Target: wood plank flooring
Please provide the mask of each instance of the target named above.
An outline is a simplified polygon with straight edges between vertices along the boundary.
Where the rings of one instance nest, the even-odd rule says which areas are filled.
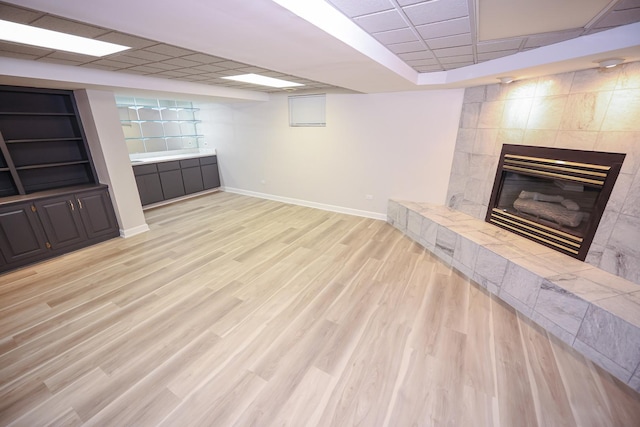
[[[25,426],[450,426],[640,426],[640,396],[477,286],[445,266],[386,223],[220,192],[145,212],[152,231],[127,239],[117,239],[27,268],[0,276],[0,425]]]

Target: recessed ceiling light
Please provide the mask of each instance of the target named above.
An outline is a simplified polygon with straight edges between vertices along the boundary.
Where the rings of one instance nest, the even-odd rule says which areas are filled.
[[[130,48],[130,47],[87,38],[35,27],[3,20],[0,20],[0,40],[52,49],[81,54],[95,56],[99,57],[119,52]]]
[[[514,81],[515,79],[515,78],[510,76],[507,76],[503,77],[498,77],[498,79],[501,83],[506,84],[508,84]]]
[[[624,62],[624,59],[616,58],[610,58],[612,59],[603,60],[598,62],[599,66],[602,68],[612,68]]]
[[[251,73],[252,74],[246,74],[234,76],[228,76],[222,78],[226,79],[248,83],[265,86],[280,88],[293,87],[304,86],[303,84],[297,83],[260,75]]]

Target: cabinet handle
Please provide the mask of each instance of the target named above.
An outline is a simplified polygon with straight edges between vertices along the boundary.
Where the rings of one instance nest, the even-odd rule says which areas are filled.
[[[31,208],[32,212],[36,212],[37,210],[35,206],[36,205],[31,205]]]
[[[82,204],[80,199],[76,199],[79,207],[79,209],[83,209]]]
[[[69,201],[69,205],[70,205],[72,211],[76,210],[75,209],[74,205],[72,201]]]
[[[47,249],[51,249],[52,246],[51,245],[49,242],[46,242],[45,245]]]

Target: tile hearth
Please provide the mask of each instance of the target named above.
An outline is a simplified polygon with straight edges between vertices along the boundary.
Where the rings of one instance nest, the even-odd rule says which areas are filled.
[[[640,285],[506,231],[466,214],[441,205],[389,200],[387,221],[441,259],[519,311],[636,390],[640,392]]]

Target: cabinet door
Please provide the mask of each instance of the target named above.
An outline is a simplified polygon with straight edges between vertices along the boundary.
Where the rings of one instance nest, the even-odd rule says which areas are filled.
[[[92,239],[104,236],[114,236],[118,234],[118,225],[110,198],[106,190],[98,190],[98,191],[82,193],[75,195],[80,214],[85,231],[89,239]]]
[[[71,195],[58,197],[36,202],[35,205],[46,235],[53,249],[57,249],[84,242],[87,238],[86,234],[84,230],[77,206]]]
[[[162,189],[164,196],[165,200],[183,196],[185,195],[185,190],[184,188],[181,170],[177,169],[178,170],[172,170],[159,173]]]
[[[191,167],[182,169],[182,175],[186,194],[196,193],[204,189],[202,176],[200,166],[196,167]]]
[[[44,233],[36,215],[31,208],[31,203],[0,208],[0,249],[4,258],[7,263],[19,262],[25,260],[42,258],[48,251],[46,244],[46,239]]]
[[[210,189],[220,187],[220,180],[218,171],[218,167],[217,163],[215,164],[210,164],[202,165],[201,168],[202,177],[203,179],[204,189]]]
[[[158,173],[152,173],[154,174],[142,175],[135,176],[141,202],[143,206],[164,200],[164,197],[160,180]]]

